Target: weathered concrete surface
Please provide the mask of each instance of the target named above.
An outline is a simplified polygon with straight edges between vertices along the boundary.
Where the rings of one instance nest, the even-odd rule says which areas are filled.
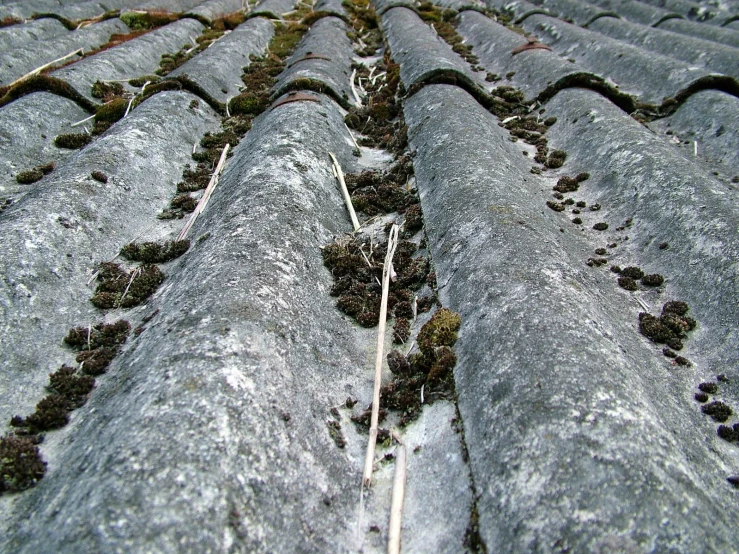
[[[681,60],[689,64],[701,66],[713,71],[734,77],[739,77],[739,49],[711,41],[693,37],[679,35],[667,30],[656,28],[651,28],[612,18],[601,18],[591,23],[587,28],[617,40],[623,41],[646,50]]]
[[[193,239],[207,234],[176,264],[150,308],[162,310],[116,362],[79,415],[79,425],[39,486],[17,497],[14,513],[34,514],[33,521],[16,520],[7,535],[7,546],[15,552],[61,551],[266,552],[344,552],[352,545],[362,461],[350,459],[331,441],[325,421],[331,407],[360,392],[365,403],[371,396],[371,383],[365,363],[369,357],[359,331],[337,309],[328,293],[333,280],[323,266],[320,247],[351,228],[326,153],[333,150],[347,168],[352,166],[352,148],[340,112],[330,99],[286,104],[264,115],[236,150],[207,209],[193,229]]]
[[[532,15],[524,20],[522,24],[524,29],[552,48],[558,54],[566,58],[574,59],[581,67],[599,74],[604,74],[611,78],[623,91],[637,96],[641,101],[660,105],[666,98],[675,96],[695,82],[712,74],[704,68],[694,67],[669,57],[652,53],[545,15]]]
[[[262,18],[255,18],[242,24],[226,36],[217,41],[205,50],[169,74],[168,78],[186,76],[208,95],[224,104],[233,97],[239,94],[239,88],[244,86],[241,76],[244,67],[250,64],[250,55],[259,56],[263,55],[274,33],[274,27],[272,23]]]
[[[351,65],[353,52],[347,33],[349,29],[344,21],[336,17],[324,17],[315,22],[287,61],[286,69],[282,72],[272,90],[273,98],[291,90],[303,88],[311,88],[319,85],[334,97],[344,108],[349,108],[355,101],[350,88]],[[312,86],[306,80],[314,82]]]
[[[689,98],[673,115],[650,123],[649,127],[664,133],[672,131],[672,137],[666,137],[667,140],[680,140],[680,151],[689,158],[694,158],[697,149],[697,156],[707,162],[710,170],[718,170],[725,176],[731,178],[739,174],[739,134],[733,131],[739,128],[739,98],[718,91],[707,90],[698,92]],[[683,142],[689,140],[689,145]],[[697,140],[697,146],[693,143]]]
[[[8,17],[13,17],[23,19],[27,19],[33,14],[39,12],[46,12],[53,11],[60,8],[61,4],[58,0],[24,0],[21,2],[17,2],[5,4],[0,7],[0,19]]]
[[[36,41],[43,40],[48,40],[54,37],[68,33],[68,31],[58,20],[47,18],[20,24],[14,25],[0,29],[0,51],[4,52],[14,48],[19,48],[24,47]]]
[[[405,114],[419,189],[443,304],[462,314],[455,379],[478,501],[481,534],[489,552],[614,551],[732,552],[738,543],[736,494],[724,478],[739,466],[691,399],[697,371],[674,371],[654,346],[637,333],[637,314],[643,308],[617,286],[611,273],[583,265],[594,246],[605,240],[591,231],[575,231],[565,217],[545,208],[547,182],[529,174],[529,164],[495,119],[457,87],[429,85],[405,102]],[[638,171],[620,151],[655,149],[669,156],[669,146],[654,140],[614,106],[607,117],[622,117],[617,134],[607,122],[589,118],[583,104],[566,105],[580,96],[607,102],[594,93],[576,89],[561,92],[546,110],[566,122],[564,147],[573,146],[573,163],[567,162],[567,172],[590,170],[599,186],[623,196],[620,205],[614,199],[603,206],[635,214],[637,225],[641,224],[640,210],[648,210],[656,225],[676,214],[678,226],[665,238],[676,240],[676,255],[694,239],[693,255],[709,264],[702,276],[716,275],[713,281],[685,281],[684,287],[673,265],[664,299],[686,298],[702,325],[717,332],[713,345],[700,338],[695,342],[719,359],[716,346],[727,348],[727,363],[737,352],[735,332],[722,314],[736,311],[696,299],[717,285],[716,299],[736,285],[727,283],[736,246],[725,241],[706,244],[701,229],[728,233],[737,226],[724,207],[709,204],[718,221],[689,229],[689,195],[698,193],[691,174],[674,183],[676,170],[688,167],[677,157],[641,156],[651,172]],[[650,271],[666,261],[645,259],[642,267]],[[665,198],[655,215],[653,190]],[[657,232],[647,225],[638,242]],[[639,195],[644,204],[626,202],[626,196]],[[558,123],[547,136],[560,138]],[[706,314],[709,305],[722,313]]]
[[[43,65],[81,48],[85,50],[91,50],[107,42],[111,34],[118,33],[129,33],[128,27],[119,19],[112,19],[85,27],[79,30],[54,37],[49,40],[39,41],[5,51],[0,56],[0,84],[6,85]]]
[[[739,243],[735,240],[739,222],[735,191],[708,173],[703,165],[695,164],[676,153],[672,145],[651,133],[598,95],[582,90],[573,89],[562,92],[547,105],[548,113],[559,118],[550,140],[553,148],[564,148],[581,167],[592,168],[602,179],[593,179],[587,188],[598,191],[597,201],[612,210],[611,220],[616,224],[632,216],[635,226],[629,230],[628,247],[646,263],[654,263],[669,280],[668,291],[679,295],[690,304],[700,327],[688,344],[695,345],[695,356],[700,356],[704,363],[703,367],[739,373],[739,329],[736,325],[736,304],[725,299],[739,296]],[[655,246],[664,240],[670,244],[669,249],[661,251]]]
[[[458,56],[446,42],[442,39],[415,13],[407,8],[400,7],[391,9],[382,16],[382,28],[395,62],[400,64],[401,79],[406,89],[440,76],[452,76],[471,89],[481,89],[480,84],[476,82],[477,77],[470,69],[467,63]]]
[[[295,0],[264,0],[258,4],[254,10],[249,13],[249,17],[254,17],[259,16],[271,18],[271,17],[275,17],[279,19],[283,19],[282,14],[292,11],[295,4]]]
[[[619,17],[615,12],[575,0],[531,0],[531,3],[545,9],[563,19],[569,20],[576,25],[581,26],[587,25],[590,22],[605,17]]]
[[[51,76],[64,80],[82,95],[95,102],[100,100],[92,97],[91,88],[96,80],[118,80],[137,77],[153,73],[157,69],[162,55],[177,52],[201,33],[204,28],[202,24],[193,19],[182,19],[146,34],[51,73]]]
[[[74,150],[61,149],[54,146],[54,139],[57,135],[82,130],[70,128],[70,124],[83,120],[90,115],[75,103],[67,99],[45,92],[37,92],[23,97],[5,106],[0,109],[0,149],[3,153],[0,163],[0,194],[7,196],[30,190],[36,185],[21,185],[16,182],[15,174],[54,161],[57,165],[64,159],[76,153]]]
[[[495,22],[485,15],[470,10],[459,14],[458,32],[473,49],[473,53],[479,58],[481,64],[486,70],[499,76],[510,75],[506,80],[495,83],[514,87],[522,91],[529,103],[540,95],[549,97],[562,87],[579,86],[598,86],[602,93],[618,96],[620,92],[601,76],[594,74],[544,48],[525,50],[514,54],[516,50],[527,43],[524,37]]]
[[[339,17],[344,18],[348,17],[346,10],[342,4],[342,0],[318,0],[315,4],[314,11],[319,12],[326,12],[334,14]]]
[[[242,0],[208,0],[210,1],[203,2],[193,8],[188,10],[186,14],[202,17],[209,21],[213,21],[215,19],[224,15],[230,14],[242,10]]]
[[[7,423],[12,416],[29,414],[42,395],[48,374],[71,359],[71,352],[62,346],[62,340],[71,327],[100,319],[89,300],[93,291],[85,285],[97,262],[112,258],[121,247],[140,233],[147,218],[152,218],[168,204],[193,146],[205,132],[217,129],[215,114],[207,107],[193,110],[188,107],[195,96],[180,92],[167,92],[156,95],[141,105],[94,142],[71,158],[42,180],[20,201],[5,211],[0,219],[0,234],[4,237],[0,247],[0,349],[0,422]],[[107,185],[99,183],[89,176],[96,169],[109,177]]]

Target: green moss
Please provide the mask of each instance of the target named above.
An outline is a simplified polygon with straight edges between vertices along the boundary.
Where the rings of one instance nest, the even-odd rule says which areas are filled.
[[[57,136],[54,140],[54,145],[59,148],[72,149],[80,149],[88,144],[92,141],[92,136],[85,133],[78,134],[62,134]]]
[[[138,30],[147,30],[156,28],[171,23],[180,19],[182,14],[171,13],[159,10],[142,12],[127,12],[120,15],[120,19],[133,31]]]
[[[457,339],[457,335],[461,322],[459,314],[452,312],[446,308],[442,308],[436,312],[428,322],[424,325],[419,333],[417,340],[419,347],[424,354],[433,354],[436,348],[443,346],[449,347],[453,346]]]
[[[234,115],[244,115],[255,116],[261,114],[266,108],[268,106],[269,98],[266,94],[258,94],[251,92],[245,92],[231,99],[229,106],[229,112]]]
[[[41,458],[38,448],[31,438],[10,435],[0,438],[0,493],[22,491],[34,485],[45,476],[46,464]]]
[[[157,84],[161,79],[161,77],[157,75],[148,75],[140,77],[129,79],[128,84],[134,87],[139,88],[148,82],[151,84]]]
[[[107,104],[101,106],[97,109],[94,120],[95,122],[95,126],[93,132],[96,135],[100,134],[106,130],[114,123],[123,118],[128,107],[130,101],[123,98],[115,98]]]
[[[124,93],[124,88],[119,82],[111,83],[106,83],[98,80],[91,86],[91,95],[95,98],[103,99],[105,101],[111,100],[111,99]]]
[[[173,260],[185,253],[189,248],[190,244],[190,240],[172,240],[161,243],[157,242],[130,243],[123,247],[120,254],[129,260],[147,263],[164,263]]]

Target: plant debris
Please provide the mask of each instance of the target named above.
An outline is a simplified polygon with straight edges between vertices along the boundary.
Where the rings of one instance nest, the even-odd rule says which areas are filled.
[[[134,269],[130,273],[122,269],[120,265],[110,262],[104,262],[99,265],[97,278],[98,284],[91,301],[95,306],[102,309],[123,308],[133,307],[142,303],[155,292],[158,287],[164,280],[164,275],[156,265],[146,264]]]

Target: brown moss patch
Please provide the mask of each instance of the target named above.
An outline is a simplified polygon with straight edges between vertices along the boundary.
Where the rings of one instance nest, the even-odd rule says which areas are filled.
[[[61,134],[54,138],[54,145],[59,148],[70,149],[81,149],[92,141],[92,136],[86,133],[80,133],[76,134]]]
[[[164,275],[156,265],[145,264],[129,272],[125,271],[120,265],[110,262],[105,262],[99,265],[97,280],[98,284],[91,301],[95,306],[102,309],[123,308],[133,307],[142,303],[155,292],[158,287],[164,280]]]
[[[656,317],[645,312],[639,313],[639,329],[642,334],[657,344],[665,344],[670,348],[678,351],[682,349],[687,333],[695,328],[696,324],[695,320],[685,315],[688,310],[685,302],[666,302],[660,316]]]
[[[136,261],[150,264],[167,262],[177,258],[186,252],[190,246],[190,240],[171,240],[163,242],[147,242],[139,243],[133,242],[126,245],[121,249],[121,255],[131,261]]]
[[[0,438],[0,493],[21,491],[30,488],[43,478],[46,470],[46,463],[41,459],[40,452],[32,438],[11,435]]]

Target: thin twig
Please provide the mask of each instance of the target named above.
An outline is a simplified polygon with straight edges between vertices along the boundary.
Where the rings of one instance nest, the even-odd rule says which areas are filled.
[[[400,554],[400,543],[402,514],[404,499],[406,476],[406,447],[397,432],[393,431],[392,436],[398,442],[398,446],[396,450],[396,456],[395,473],[393,485],[389,527],[388,554]]]
[[[24,80],[28,78],[36,75],[42,71],[73,56],[78,55],[85,53],[83,48],[78,49],[39,67],[24,75],[18,79],[6,86],[6,88],[11,88],[15,85]]]
[[[388,237],[387,250],[383,267],[382,294],[378,327],[377,349],[375,365],[375,374],[373,398],[370,430],[364,470],[363,481],[366,486],[371,485],[376,442],[378,432],[380,393],[382,370],[382,364],[384,357],[384,346],[390,275],[390,270],[398,239],[399,228],[398,224],[393,224]]]
[[[341,189],[343,197],[350,215],[354,231],[359,230],[360,226],[348,192],[344,178],[344,175],[337,159],[333,153],[329,152],[329,156],[331,157]]]
[[[351,131],[346,124],[345,122],[344,124],[351,139],[357,151],[361,154],[361,150],[359,145],[358,144]]]
[[[356,73],[356,69],[354,69],[351,75],[350,82],[351,89],[355,100],[355,106],[361,107],[362,103],[361,97],[359,95],[355,83]]]
[[[142,268],[138,267],[133,271],[132,272],[129,281],[125,289],[123,294],[119,300],[118,303],[118,307],[120,307],[122,302],[126,296],[136,276],[141,273],[141,269]]]
[[[207,186],[203,195],[200,199],[195,209],[177,237],[177,240],[183,240],[193,225],[197,217],[205,208],[219,180],[219,178],[225,164],[227,154],[230,148],[230,144],[227,143],[224,148],[218,163]]]
[[[97,115],[95,114],[92,115],[82,120],[77,122],[70,125],[70,127],[75,127],[85,123],[90,120],[94,118]]]

